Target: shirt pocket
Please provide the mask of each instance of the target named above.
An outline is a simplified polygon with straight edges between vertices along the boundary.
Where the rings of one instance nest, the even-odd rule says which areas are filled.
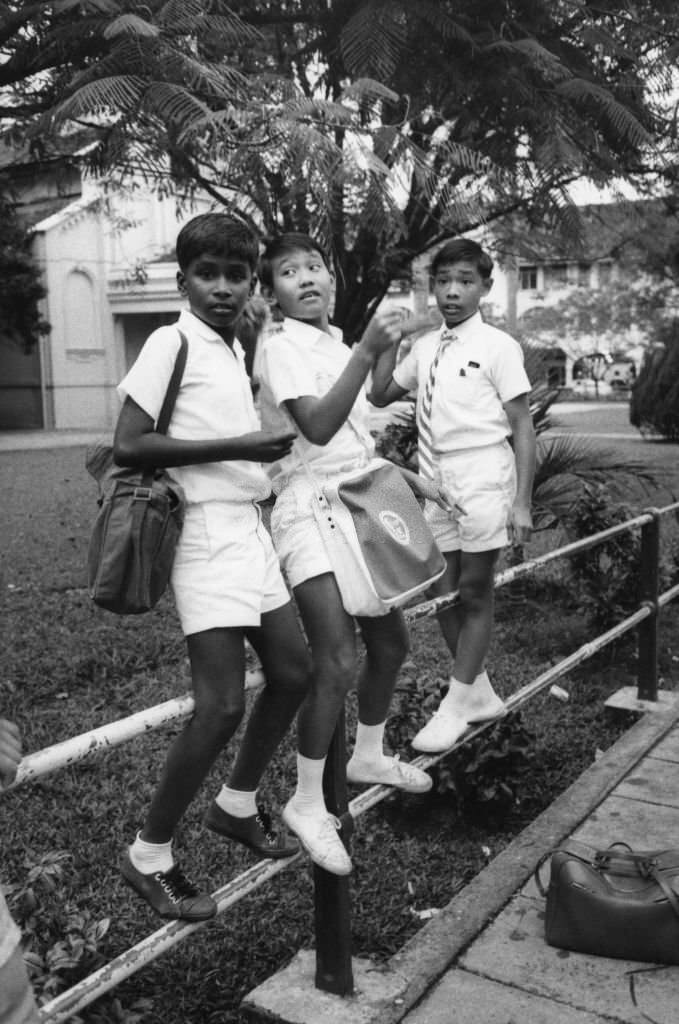
[[[487,385],[480,367],[463,366],[456,366],[445,384],[446,400],[452,404],[471,407],[476,405],[482,398]]]

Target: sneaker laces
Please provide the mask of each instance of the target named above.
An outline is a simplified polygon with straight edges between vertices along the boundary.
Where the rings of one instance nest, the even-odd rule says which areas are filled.
[[[341,822],[337,817],[331,814],[327,814],[320,825],[318,832],[318,838],[329,847],[334,847],[339,840],[341,844],[341,840],[338,834],[341,828]]]
[[[200,894],[198,889],[184,874],[179,865],[175,864],[168,872],[157,872],[154,876],[172,903],[177,905],[182,899],[195,897]]]
[[[393,768],[397,775],[407,783],[416,784],[420,779],[420,770],[406,762],[402,762],[398,754],[389,758],[392,764]]]
[[[277,845],[278,835],[272,826],[272,821],[271,817],[265,809],[263,804],[257,804],[257,813],[255,819],[257,823],[260,827],[268,845],[273,847]]]

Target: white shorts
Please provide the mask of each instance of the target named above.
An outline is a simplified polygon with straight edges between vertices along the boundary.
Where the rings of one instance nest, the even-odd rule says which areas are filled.
[[[187,635],[213,628],[259,626],[262,614],[286,604],[290,599],[270,537],[262,522],[259,507],[249,502],[215,502],[188,504],[172,572],[171,582],[183,632]]]
[[[439,547],[443,552],[462,551],[473,553],[494,550],[506,546],[509,542],[507,526],[516,491],[516,476],[514,455],[508,442],[450,453],[441,457],[438,464],[438,480],[466,512],[454,518],[433,502],[426,502],[425,514]]]
[[[286,486],[276,500],[271,519],[271,532],[281,567],[292,589],[306,580],[325,573],[333,572],[311,505],[313,487],[307,478],[297,478]],[[324,482],[330,478],[316,474],[320,482]]]

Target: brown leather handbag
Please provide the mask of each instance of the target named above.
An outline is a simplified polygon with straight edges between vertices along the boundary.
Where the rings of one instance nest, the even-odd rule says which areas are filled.
[[[656,963],[679,964],[679,849],[635,851],[626,843],[615,843],[606,849],[596,849],[570,839],[561,847],[545,855],[536,868],[535,877],[539,890],[546,899],[545,934],[547,943],[552,946],[593,955]],[[550,859],[550,879],[546,892],[540,877],[540,868]]]

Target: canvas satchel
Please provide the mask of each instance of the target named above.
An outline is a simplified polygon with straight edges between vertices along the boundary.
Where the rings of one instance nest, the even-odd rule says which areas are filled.
[[[444,572],[446,564],[415,496],[396,466],[384,459],[373,459],[368,465],[321,484],[308,469],[314,485],[312,502],[315,515],[346,611],[351,615],[364,616],[385,615],[391,608],[401,606],[429,587]]]
[[[540,867],[550,858],[550,879],[546,894],[545,935],[548,944],[560,948],[601,956],[667,964],[679,964],[679,849],[635,851],[625,843],[617,843],[605,849],[596,849],[577,841],[571,840],[542,859],[536,870],[536,883],[544,896],[545,890],[540,878]]]
[[[143,613],[153,608],[167,588],[184,517],[184,496],[182,488],[162,469],[141,470],[115,466],[111,442],[99,442],[87,450],[86,467],[99,484],[99,510],[93,527],[88,550],[88,586],[90,597],[99,606],[122,615]],[[166,433],[172,414],[187,358],[187,340],[180,331],[181,343],[156,428],[157,433]]]

